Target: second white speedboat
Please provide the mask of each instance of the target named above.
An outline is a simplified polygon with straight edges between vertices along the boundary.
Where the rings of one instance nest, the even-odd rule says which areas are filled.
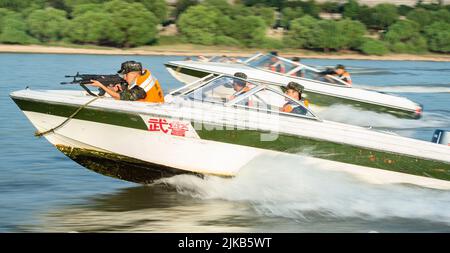
[[[349,105],[360,109],[391,114],[400,118],[406,118],[417,119],[422,116],[422,106],[419,104],[407,98],[365,89],[346,86],[342,81],[332,76],[327,76],[319,75],[320,71],[312,67],[277,56],[258,54],[241,63],[202,62],[198,61],[172,61],[165,64],[166,68],[170,74],[180,81],[187,84],[198,80],[210,74],[218,75],[223,74],[232,75],[237,72],[242,72],[246,74],[250,80],[269,85],[278,89],[292,81],[300,83],[305,88],[303,97],[307,99],[315,110],[318,111],[317,107],[327,107],[332,105],[341,104]],[[267,68],[267,63],[275,56],[283,65],[284,71],[282,73],[271,70]]]

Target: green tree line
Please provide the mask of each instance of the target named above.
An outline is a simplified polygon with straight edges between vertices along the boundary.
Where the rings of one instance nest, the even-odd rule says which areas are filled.
[[[382,55],[390,52],[401,53],[420,53],[427,52],[450,53],[450,6],[439,3],[427,4],[419,2],[413,7],[403,5],[381,4],[371,7],[359,4],[356,0],[348,0],[345,4],[334,2],[317,3],[313,0],[304,1],[286,0],[240,0],[231,5],[225,0],[178,0],[174,6],[168,6],[166,0],[0,0],[0,43],[23,44],[60,42],[121,47],[132,47],[168,43],[168,38],[158,37],[158,28],[173,23],[177,25],[179,34],[171,39],[177,42],[207,45],[221,45],[248,48],[265,48],[270,49],[293,48],[326,51],[353,50],[368,54]],[[282,38],[267,37],[267,33],[270,28],[280,28],[284,30]],[[340,19],[323,19],[321,13],[331,13],[341,15]]]
[[[70,43],[102,45],[120,47],[134,47],[154,43],[157,35],[157,25],[167,19],[167,6],[165,0],[145,0],[135,1],[115,0],[111,1],[97,0],[26,0],[20,1],[0,0],[0,43],[27,44],[40,42],[44,43],[61,41]]]

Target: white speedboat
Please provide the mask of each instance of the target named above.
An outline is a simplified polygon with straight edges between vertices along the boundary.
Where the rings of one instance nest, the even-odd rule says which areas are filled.
[[[28,89],[13,92],[9,95],[37,129],[39,133],[66,155],[89,169],[109,176],[140,183],[148,183],[155,179],[185,173],[231,177],[236,176],[245,165],[268,155],[296,156],[306,160],[325,161],[331,163],[345,163],[345,171],[367,180],[385,183],[407,183],[442,189],[450,189],[450,146],[433,143],[350,125],[322,120],[300,102],[295,101],[279,91],[268,86],[230,76],[208,77],[173,91],[162,104],[113,100],[109,97],[94,97],[83,91],[51,90],[36,91]],[[288,102],[303,109],[301,114],[286,113],[279,110]],[[246,82],[249,91],[238,93],[232,88],[234,82]]]
[[[366,110],[391,114],[401,118],[410,118],[417,119],[421,117],[422,113],[422,106],[404,97],[379,92],[370,90],[346,86],[345,82],[330,75],[321,75],[319,70],[278,56],[258,54],[246,60],[244,63],[232,63],[189,61],[172,61],[165,64],[166,67],[170,74],[180,81],[187,84],[198,80],[210,74],[218,75],[223,74],[232,75],[237,72],[242,72],[246,74],[250,80],[269,85],[275,88],[282,86],[286,86],[291,81],[297,82],[303,85],[305,89],[303,96],[308,99],[313,109],[318,110],[318,107],[325,107],[336,104],[344,104],[359,108]],[[268,69],[267,65],[272,57],[276,57],[283,66],[282,73],[276,71],[282,69]]]

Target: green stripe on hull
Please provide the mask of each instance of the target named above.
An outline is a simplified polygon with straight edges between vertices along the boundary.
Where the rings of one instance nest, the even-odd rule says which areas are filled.
[[[307,155],[325,159],[358,165],[405,173],[441,179],[450,180],[450,164],[441,162],[411,157],[380,151],[376,151],[353,146],[287,135],[279,135],[277,139],[273,141],[260,141],[262,132],[247,130],[206,130],[197,131],[202,139],[228,143],[290,153],[294,154],[299,153],[303,153]],[[213,129],[213,126],[206,126],[205,129]]]
[[[77,119],[91,121],[113,125],[126,127],[145,130],[148,128],[145,123],[139,115],[120,112],[109,111],[97,109],[95,109],[91,108],[84,108],[73,118]],[[19,107],[22,111],[28,111],[42,113],[51,115],[64,117],[68,117],[77,110],[79,106],[45,103],[31,100],[14,99],[15,102]]]
[[[399,118],[416,119],[420,118],[420,114],[417,114],[414,112],[382,106],[353,100],[346,99],[338,97],[330,96],[326,96],[321,94],[315,93],[309,91],[305,91],[305,98],[307,98],[312,105],[325,106],[330,106],[334,104],[340,104],[352,106],[359,109],[369,111],[373,111],[379,113],[385,113],[393,115]]]
[[[400,118],[416,119],[420,118],[420,114],[416,114],[415,112],[406,110],[398,109],[370,103],[367,103],[349,99],[316,93],[309,91],[305,91],[304,94],[311,104],[319,106],[330,106],[334,104],[341,104],[348,105],[365,110],[372,111],[380,113],[385,113],[393,115]],[[210,73],[197,70],[174,66],[175,65],[166,64],[166,66],[171,68],[176,71],[181,73],[199,78],[202,78],[210,74]]]

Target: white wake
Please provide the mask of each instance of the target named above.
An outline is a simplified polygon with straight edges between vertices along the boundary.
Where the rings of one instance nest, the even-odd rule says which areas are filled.
[[[195,176],[181,175],[159,181],[159,183],[169,184],[177,189],[180,193],[201,199],[217,199],[233,201],[244,201],[250,203],[258,213],[269,216],[303,219],[320,216],[337,218],[344,217],[356,217],[366,219],[373,219],[398,217],[412,219],[423,219],[450,224],[450,191],[426,189],[415,186],[385,184],[381,185],[370,184],[359,180],[346,173],[326,170],[327,162],[319,163],[305,162],[302,158],[282,156],[269,156],[251,163],[235,178],[229,179],[214,177],[207,177],[203,179]]]
[[[380,92],[393,93],[450,93],[450,85],[446,86],[409,86],[405,85],[389,86],[364,86],[358,85],[360,86],[355,86],[355,87],[378,91]]]
[[[389,114],[362,110],[346,105],[332,105],[332,106],[316,110],[319,116],[320,117],[327,120],[361,126],[367,126],[383,128],[404,129],[427,128],[450,127],[450,117],[442,115],[436,113],[424,112],[422,118],[416,120],[414,119],[401,119]]]

